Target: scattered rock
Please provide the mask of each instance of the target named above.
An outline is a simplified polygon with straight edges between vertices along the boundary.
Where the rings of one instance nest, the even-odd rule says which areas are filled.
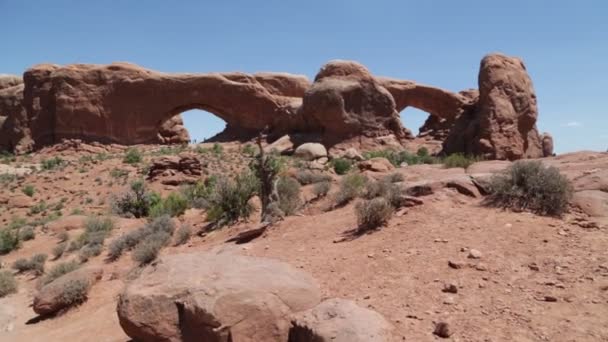
[[[31,207],[34,203],[33,199],[30,197],[25,195],[17,194],[17,195],[9,197],[8,202],[8,207],[11,208],[27,208]]]
[[[475,249],[470,249],[469,251],[468,258],[475,259],[480,259],[482,257],[482,253],[479,251]]]
[[[304,143],[296,148],[294,155],[305,160],[314,160],[328,156],[326,148],[322,144],[318,143]]]
[[[289,332],[289,342],[387,342],[392,341],[391,337],[392,326],[377,312],[357,306],[354,302],[342,299],[327,299],[312,309],[293,315],[291,322],[291,328]]]
[[[172,185],[177,185],[185,183],[194,183],[199,179],[202,174],[202,165],[196,156],[184,153],[177,156],[166,156],[153,160],[148,173],[148,180],[153,180],[161,179],[161,184]]]
[[[448,260],[448,266],[454,269],[460,269],[464,267],[464,263],[458,261],[454,261],[450,260],[449,262]]]
[[[285,135],[263,148],[266,153],[275,152],[281,154],[288,154],[294,151],[294,145],[289,135]]]
[[[446,283],[443,288],[442,291],[442,292],[451,293],[455,294],[458,293],[458,288],[456,284],[452,283]]]
[[[439,322],[435,324],[435,327],[433,333],[434,334],[442,338],[448,338],[453,335],[453,331],[451,328],[450,324],[446,322]]]
[[[544,296],[543,300],[547,302],[556,302],[558,301],[557,297],[549,295],[545,295],[547,296]]]

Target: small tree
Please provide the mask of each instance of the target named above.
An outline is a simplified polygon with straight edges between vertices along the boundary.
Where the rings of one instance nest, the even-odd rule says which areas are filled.
[[[262,207],[262,222],[269,222],[270,218],[269,216],[270,212],[268,209],[271,202],[276,201],[278,197],[275,192],[275,180],[280,171],[281,167],[279,160],[271,155],[266,155],[262,146],[262,137],[260,133],[257,139],[257,144],[259,149],[259,153],[254,162],[253,167],[260,184],[259,194]]]

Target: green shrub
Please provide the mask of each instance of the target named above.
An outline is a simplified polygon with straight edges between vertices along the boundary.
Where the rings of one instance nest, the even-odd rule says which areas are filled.
[[[543,215],[559,216],[566,211],[572,195],[572,187],[568,179],[560,173],[556,167],[547,167],[538,161],[517,161],[504,171],[493,176],[490,183],[491,194],[485,202],[489,205],[516,210],[528,210]]]
[[[48,284],[58,278],[79,268],[79,263],[75,261],[66,262],[60,263],[56,265],[48,271],[46,275],[41,279],[41,284],[44,285]]]
[[[383,180],[384,180],[391,183],[396,183],[401,182],[405,180],[405,178],[402,174],[398,172],[394,172],[384,177]]]
[[[75,240],[71,242],[68,248],[68,251],[73,251],[85,249],[89,250],[81,253],[81,255],[85,255],[92,256],[98,250],[100,252],[106,238],[114,227],[114,223],[112,219],[108,217],[101,218],[99,217],[88,217],[85,223],[85,231]],[[100,255],[98,253],[94,255]]]
[[[67,241],[69,238],[69,233],[68,235],[67,231],[63,231],[57,234],[57,238],[60,243]]]
[[[373,199],[377,197],[382,197],[386,199],[392,206],[396,207],[400,207],[401,193],[401,188],[397,185],[388,181],[387,179],[376,181],[368,181],[362,194],[362,197],[369,200]]]
[[[205,182],[200,181],[194,184],[184,186],[180,189],[182,194],[186,199],[189,206],[195,208],[199,209],[203,209],[208,208],[209,204],[208,200],[212,192],[215,185],[216,179],[213,175],[212,177],[207,178]]]
[[[71,279],[63,285],[61,291],[60,298],[59,302],[68,307],[69,307],[83,303],[87,300],[90,285],[88,281],[84,279]]]
[[[384,224],[389,220],[392,215],[394,210],[392,205],[384,197],[377,197],[369,200],[364,200],[358,203],[355,208],[358,225],[358,232],[362,233],[370,230],[375,229]]]
[[[220,144],[216,143],[214,143],[212,148],[212,152],[216,155],[221,155],[223,152],[223,148]]]
[[[187,225],[183,225],[176,231],[175,236],[175,240],[174,245],[177,246],[182,245],[189,241],[190,237],[191,239],[192,232],[191,228]]]
[[[91,245],[86,245],[80,249],[79,254],[79,261],[82,263],[86,262],[91,258],[100,255],[102,251],[103,246],[100,244],[95,244]]]
[[[30,197],[32,197],[34,195],[35,191],[35,189],[33,185],[26,185],[22,188],[22,192],[26,195]]]
[[[276,183],[276,190],[278,197],[277,205],[286,216],[293,215],[298,208],[301,204],[300,191],[300,183],[293,178],[289,177],[280,177]]]
[[[15,261],[11,267],[20,273],[32,271],[37,275],[40,275],[44,273],[44,266],[46,261],[48,257],[46,254],[37,254],[29,259],[21,258]]]
[[[428,156],[428,151],[424,148],[419,149],[417,154],[413,154],[407,151],[398,151],[387,149],[388,150],[373,151],[364,153],[364,157],[368,159],[380,157],[385,158],[391,162],[394,166],[399,167],[404,163],[408,165],[425,164],[432,164],[437,163],[437,159],[429,155]]]
[[[136,148],[128,148],[123,159],[123,163],[130,164],[136,164],[140,163],[143,159],[142,153]]]
[[[17,179],[17,176],[13,174],[5,173],[4,174],[0,174],[0,185],[6,185],[10,183],[11,183]]]
[[[66,250],[68,245],[67,241],[62,241],[64,242],[61,242],[55,246],[54,246],[52,250],[53,260],[57,260],[58,259],[63,255]]]
[[[474,163],[479,161],[483,159],[474,156],[470,156],[459,153],[455,153],[448,156],[443,159],[443,163],[445,168],[462,168],[466,169],[467,168]]]
[[[18,232],[19,238],[22,241],[26,241],[33,240],[35,237],[35,232],[34,228],[30,226],[25,226],[27,227],[20,228]]]
[[[419,157],[427,157],[429,156],[429,152],[427,148],[425,147],[420,147],[417,151],[416,155]]]
[[[240,219],[245,219],[249,217],[255,208],[248,202],[258,190],[259,184],[257,178],[250,172],[246,171],[236,176],[235,181],[225,177],[219,178],[209,199],[209,209],[207,213],[207,220],[214,223],[218,227],[233,223]]]
[[[168,215],[172,217],[176,217],[182,215],[188,207],[188,201],[182,194],[173,192],[168,195],[168,196],[160,201],[150,209],[150,217],[157,217],[165,215]]]
[[[8,254],[10,252],[19,248],[20,246],[20,241],[18,233],[18,230],[9,228],[0,230],[0,255]]]
[[[52,170],[57,168],[63,165],[64,164],[64,160],[59,157],[55,157],[48,159],[42,160],[41,165],[42,169],[45,170]]]
[[[129,173],[129,171],[122,169],[117,168],[113,168],[110,172],[110,176],[113,178],[117,179],[124,178],[128,177]]]
[[[352,162],[348,159],[340,158],[334,158],[336,159],[332,159],[331,164],[333,167],[335,172],[339,175],[343,175],[347,173],[351,170],[352,166]]]
[[[337,206],[345,205],[353,199],[360,195],[364,189],[367,182],[368,181],[366,177],[360,174],[355,173],[351,173],[343,177],[340,183],[339,190],[336,196],[335,201]]]
[[[13,274],[9,271],[0,271],[0,298],[4,297],[10,294],[18,292],[17,291],[17,282]]]
[[[252,157],[257,153],[256,148],[250,144],[246,144],[243,148],[242,152],[246,155]]]
[[[314,194],[316,198],[321,198],[326,197],[329,192],[331,188],[331,182],[327,181],[322,181],[324,182],[315,183],[313,187],[313,194]]]
[[[137,218],[146,217],[149,215],[150,209],[160,201],[160,196],[153,192],[148,191],[143,180],[138,180],[131,183],[130,190],[113,199],[112,204],[112,211],[120,216],[127,217],[133,217]]]

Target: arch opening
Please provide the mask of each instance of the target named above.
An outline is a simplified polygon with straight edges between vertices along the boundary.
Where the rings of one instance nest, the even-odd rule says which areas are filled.
[[[203,142],[212,138],[223,132],[226,128],[226,122],[216,115],[210,112],[197,108],[192,109],[188,109],[180,112],[183,122],[183,125],[188,132],[192,142]]]
[[[400,112],[400,117],[402,125],[406,128],[411,131],[414,136],[418,136],[420,133],[420,129],[431,116],[429,113],[414,107],[407,107]]]

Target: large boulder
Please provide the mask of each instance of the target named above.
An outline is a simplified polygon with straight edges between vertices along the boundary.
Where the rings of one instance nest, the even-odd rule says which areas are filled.
[[[292,327],[289,334],[289,342],[387,342],[392,341],[392,327],[378,312],[363,308],[348,300],[338,299],[328,299],[311,309],[297,314],[292,319]]]
[[[307,274],[279,261],[269,259],[229,254],[194,253],[165,256],[143,270],[139,278],[130,283],[119,297],[117,309],[120,324],[127,335],[140,342],[153,341],[216,341],[220,342],[235,341],[287,341],[290,314],[312,308],[320,302],[320,291],[314,280]]]
[[[309,130],[314,130],[322,132],[326,142],[330,143],[356,136],[378,136],[393,134],[400,138],[412,137],[410,133],[402,126],[392,95],[364,66],[356,62],[350,61],[334,60],[323,66],[315,78],[314,82],[304,95],[299,114]]]
[[[70,292],[76,287],[72,287],[76,282],[85,286],[85,292],[88,293],[89,289],[98,281],[100,280],[103,274],[103,269],[100,267],[86,267],[71,272],[61,276],[50,283],[42,287],[39,292],[35,295],[33,302],[33,311],[42,316],[51,315],[75,305],[79,304],[83,300],[78,293]],[[80,285],[75,285],[79,288]]]
[[[295,152],[295,156],[301,158],[305,160],[313,160],[321,158],[327,157],[327,151],[323,144],[317,143],[304,143],[296,148]]]
[[[391,162],[387,159],[382,157],[375,157],[358,163],[358,166],[361,171],[384,172],[392,171],[395,168]]]
[[[543,155],[543,157],[549,157],[554,155],[554,148],[553,137],[548,133],[546,132],[541,135],[541,140]]]

